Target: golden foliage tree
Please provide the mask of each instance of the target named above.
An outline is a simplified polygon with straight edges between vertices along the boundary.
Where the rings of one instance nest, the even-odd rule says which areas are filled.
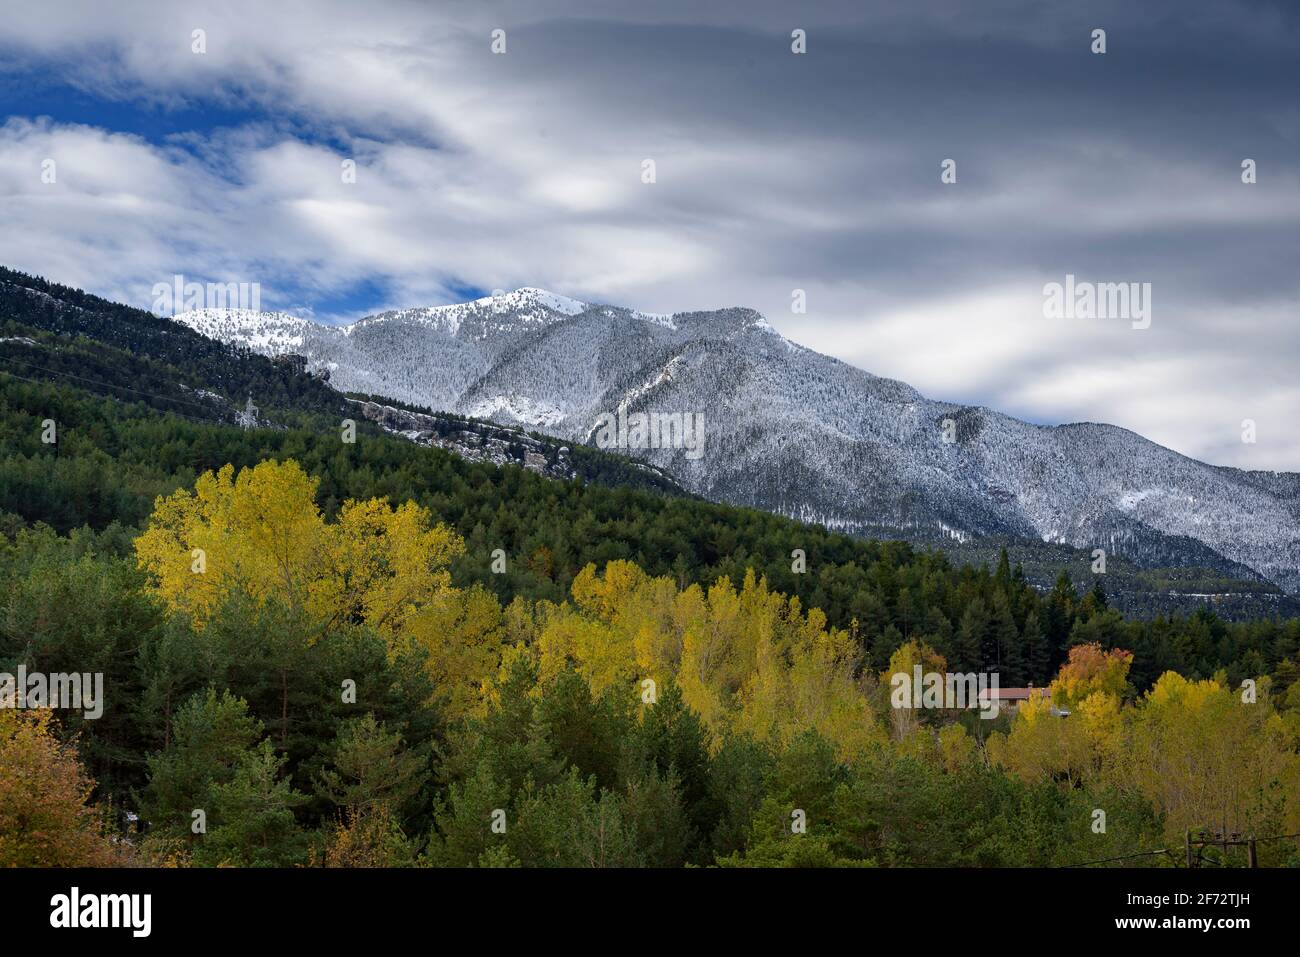
[[[798,732],[814,727],[848,756],[878,743],[884,738],[869,700],[875,681],[858,677],[861,649],[846,632],[827,628],[825,616],[817,609],[805,614],[798,600],[770,590],[765,581],[748,572],[739,590],[725,576],[706,590],[694,584],[682,591],[671,577],[651,578],[629,561],[611,561],[601,573],[590,564],[573,580],[573,606],[545,607],[538,644],[542,680],[547,680],[573,666],[598,694],[612,685],[635,685],[649,677],[658,684],[674,678],[684,700],[716,735],[733,730],[784,745]]]
[[[896,680],[905,680],[908,686],[912,686],[915,666],[920,666],[922,675],[931,674],[945,675],[947,671],[947,660],[928,645],[916,639],[911,639],[898,647],[891,655],[888,666],[880,676],[880,682],[887,689],[892,688]],[[908,737],[920,723],[919,703],[913,702],[914,707],[890,707],[889,714],[891,729],[895,739],[900,741]]]
[[[1192,681],[1167,671],[1135,707],[1125,753],[1125,777],[1166,815],[1168,835],[1178,839],[1186,828],[1211,828],[1242,833],[1283,827],[1289,815],[1293,822],[1299,795],[1293,787],[1300,777],[1300,761],[1293,738],[1267,698],[1251,702],[1214,680]],[[1290,808],[1284,799],[1290,783]]]
[[[326,522],[314,500],[317,484],[292,459],[281,463],[269,460],[235,474],[232,465],[200,476],[193,492],[184,489],[158,499],[147,530],[134,541],[139,565],[150,573],[158,593],[173,609],[186,612],[199,628],[229,595],[239,590],[260,600],[275,600],[324,628],[346,621],[362,621],[392,640],[428,604],[450,589],[449,562],[464,550],[462,540],[444,525],[431,526],[429,512],[410,501],[394,509],[383,499],[344,502],[336,523]]]
[[[478,585],[465,589],[446,589],[408,620],[403,640],[420,645],[427,651],[426,666],[445,699],[445,714],[451,721],[483,712],[483,685],[496,674],[507,639],[508,620],[495,596]]]

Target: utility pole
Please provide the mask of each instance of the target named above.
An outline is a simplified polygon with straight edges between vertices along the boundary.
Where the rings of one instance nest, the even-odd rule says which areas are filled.
[[[1226,859],[1230,847],[1241,846],[1247,848],[1248,867],[1257,869],[1257,839],[1253,836],[1244,839],[1238,832],[1217,831],[1212,835],[1204,831],[1194,841],[1189,828],[1185,833],[1185,840],[1187,865],[1190,869],[1199,867],[1201,850],[1209,846],[1217,846],[1221,848]],[[1193,846],[1199,850],[1193,855]]]

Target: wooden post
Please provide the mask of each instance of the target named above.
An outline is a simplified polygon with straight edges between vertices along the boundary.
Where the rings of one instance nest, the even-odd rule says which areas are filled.
[[[1185,831],[1186,857],[1186,864],[1189,869],[1194,867],[1192,851],[1191,833],[1190,828]]]

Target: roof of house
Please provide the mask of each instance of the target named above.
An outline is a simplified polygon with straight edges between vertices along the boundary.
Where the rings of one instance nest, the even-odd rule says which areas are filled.
[[[1005,688],[989,689],[982,693],[990,699],[999,700],[1026,700],[1033,696],[1044,697],[1049,693],[1047,688],[1027,687],[1029,688]]]

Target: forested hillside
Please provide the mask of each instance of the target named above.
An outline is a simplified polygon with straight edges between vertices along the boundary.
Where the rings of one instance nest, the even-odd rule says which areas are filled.
[[[458,583],[450,569],[474,548],[414,501],[351,500],[327,515],[318,507],[319,485],[293,461],[225,468],[158,500],[141,534],[17,529],[0,551],[4,608],[0,666],[104,673],[106,706],[97,721],[72,712],[0,711],[0,864],[116,864],[223,866],[808,866],[1045,866],[1123,859],[1132,864],[1169,864],[1184,830],[1217,827],[1261,836],[1261,864],[1300,864],[1292,834],[1300,827],[1300,690],[1288,661],[1244,696],[1224,675],[1200,681],[1170,672],[1139,694],[1129,651],[1104,647],[1108,616],[1095,594],[1067,604],[1074,644],[1050,685],[1051,704],[1030,702],[1015,716],[986,721],[973,711],[897,709],[890,694],[891,675],[951,667],[927,635],[910,638],[878,666],[862,631],[831,627],[822,612],[775,590],[754,574],[686,586],[622,560],[582,568],[560,603],[517,596],[506,606],[481,585]],[[952,584],[976,608],[986,587],[1009,639],[1015,597],[1029,598],[1006,569]],[[913,556],[882,551],[867,574],[882,589],[925,565]],[[955,653],[989,655],[971,646],[963,624]],[[1295,626],[1272,636],[1294,648]],[[1054,601],[1029,611],[1053,616]]]
[[[169,387],[210,390],[242,405],[246,396],[256,395],[259,404],[284,410],[341,414],[344,404],[340,396],[319,378],[299,375],[288,366],[194,334],[163,317],[96,297],[81,291],[0,267],[0,318],[8,337],[27,335],[34,329],[56,334],[59,348],[76,349],[66,371],[74,372],[94,349],[86,340],[113,347],[121,352],[99,352],[120,363],[123,352],[135,358],[132,366],[106,378],[120,388],[131,385],[139,394],[157,394],[158,379],[176,378]],[[38,366],[50,359],[49,350],[42,350],[38,358],[29,360]],[[93,366],[84,373],[90,379]]]
[[[204,421],[235,422],[247,398],[255,397],[264,425],[297,425],[324,433],[359,411],[316,375],[303,375],[299,363],[272,360],[242,348],[222,345],[178,323],[14,271],[0,270],[0,366],[21,379],[64,383],[89,392]],[[1300,603],[1241,567],[1226,578],[1218,556],[1205,556],[1211,567],[1203,569],[1143,569],[1112,554],[1106,581],[1112,604],[1129,615],[1150,618],[1212,606],[1220,616],[1234,620],[1295,616]],[[1020,539],[977,539],[966,542],[933,542],[926,546],[950,549],[958,562],[993,566],[1002,547],[1025,564],[1027,580],[1040,590],[1049,590],[1061,569],[1068,569],[1076,587],[1086,590],[1092,586],[1089,552]],[[535,433],[528,434],[543,445],[549,470],[605,485],[686,494],[669,476],[633,459],[570,442],[567,468],[553,467],[562,441]],[[448,447],[474,458],[525,463],[525,449],[504,427],[374,396],[356,396],[435,418],[432,432]],[[523,317],[534,323],[556,311],[538,306],[539,314]],[[502,447],[504,454],[481,454],[485,441]],[[375,432],[375,426],[362,418],[357,424],[363,432]],[[561,316],[576,306],[559,302]],[[455,433],[466,435],[468,442],[456,441]],[[427,321],[416,314],[406,319]]]
[[[996,567],[953,566],[940,552],[916,550],[904,543],[863,541],[761,512],[579,481],[557,482],[516,467],[479,464],[383,434],[360,433],[356,444],[343,443],[339,427],[242,429],[158,414],[144,405],[92,398],[73,386],[54,386],[2,376],[0,382],[6,455],[0,462],[0,503],[10,530],[40,522],[63,534],[85,525],[119,544],[144,524],[157,496],[192,484],[200,473],[230,464],[239,469],[269,459],[294,459],[320,482],[317,496],[326,515],[334,515],[345,500],[376,497],[417,502],[464,537],[468,548],[452,567],[458,584],[481,584],[507,603],[516,597],[563,602],[577,573],[588,564],[628,559],[653,575],[670,575],[681,587],[726,576],[739,582],[750,569],[852,634],[874,667],[882,667],[909,636],[923,635],[961,670],[998,665],[1007,684],[1046,683],[1072,645],[1089,639],[1135,651],[1134,678],[1144,689],[1165,669],[1204,678],[1225,667],[1232,678],[1269,672],[1297,649],[1297,622],[1226,623],[1210,613],[1132,622],[1107,607],[1103,574],[1084,595],[1065,577],[1047,594],[1032,588],[1005,559]],[[58,443],[41,441],[46,419],[56,422]],[[506,555],[505,572],[493,573],[493,551]]]

